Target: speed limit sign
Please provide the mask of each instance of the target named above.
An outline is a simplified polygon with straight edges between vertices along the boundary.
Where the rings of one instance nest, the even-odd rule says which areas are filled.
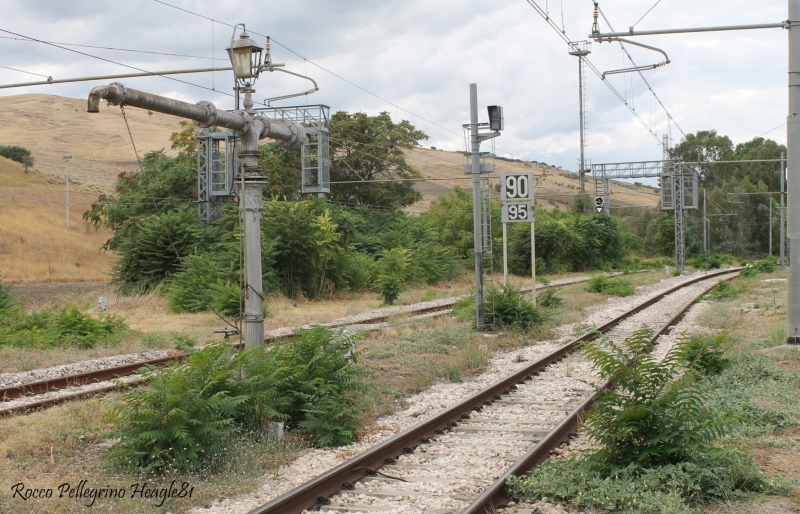
[[[504,203],[502,206],[502,223],[529,222],[533,221],[534,213],[534,207],[532,203]]]
[[[501,176],[501,199],[503,202],[518,201],[524,201],[529,202],[534,200],[534,173],[509,174],[503,173]]]

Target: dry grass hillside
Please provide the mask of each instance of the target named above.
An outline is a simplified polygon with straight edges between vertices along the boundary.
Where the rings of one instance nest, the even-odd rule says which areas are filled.
[[[472,188],[471,177],[464,174],[463,165],[467,162],[462,153],[428,149],[417,148],[407,153],[407,160],[411,166],[419,170],[425,178],[436,179],[431,181],[417,183],[417,189],[423,194],[423,200],[409,208],[410,212],[425,212],[436,197],[446,194],[456,185],[468,189]],[[492,176],[495,181],[499,181],[500,173],[522,173],[534,171],[536,178],[536,193],[537,203],[547,209],[558,207],[565,209],[579,191],[578,174],[543,164],[515,162],[495,159],[496,172]],[[612,194],[612,204],[616,206],[656,206],[659,202],[659,197],[652,188],[614,181],[611,186]],[[590,176],[587,176],[586,189],[589,194],[593,192]]]
[[[113,256],[100,252],[99,247],[112,235],[106,231],[87,231],[80,217],[99,192],[112,193],[119,172],[136,170],[137,166],[134,153],[119,108],[102,106],[99,114],[86,113],[86,100],[37,94],[0,97],[0,145],[18,145],[32,150],[34,166],[27,175],[17,163],[0,158],[0,272],[9,281],[21,283],[107,280]],[[406,153],[408,162],[425,176],[436,180],[415,183],[424,199],[407,210],[414,213],[424,212],[435,198],[449,192],[455,185],[471,188],[470,178],[463,174],[464,156],[460,153],[417,148]],[[495,178],[502,172],[536,172],[537,199],[544,208],[567,207],[578,191],[577,175],[545,165],[504,161],[497,159]],[[126,112],[140,157],[150,150],[169,149],[169,136],[179,129],[178,118],[131,108]],[[657,205],[658,198],[653,189],[615,182],[612,188],[614,205]],[[73,155],[70,166],[72,201],[71,229],[65,229],[64,179],[65,169],[62,155]]]
[[[0,157],[0,276],[4,276],[4,282],[31,283],[74,281],[108,281],[110,267],[113,261],[112,255],[101,251],[100,246],[112,236],[109,230],[87,230],[81,218],[82,214],[97,197],[96,193],[71,190],[70,228],[66,229],[66,213],[65,194],[63,182],[32,169],[25,173],[24,167],[13,161]]]
[[[70,172],[73,183],[86,189],[98,192],[112,192],[116,178],[120,172],[136,170],[136,158],[119,107],[107,107],[102,103],[100,113],[92,114],[86,113],[87,103],[86,99],[74,99],[41,94],[0,97],[0,145],[18,145],[30,149],[34,158],[35,168],[43,174],[63,179],[66,173],[62,155],[73,155]],[[157,113],[150,115],[144,110],[129,107],[126,112],[140,157],[148,151],[170,147],[169,135],[179,129],[177,118]]]

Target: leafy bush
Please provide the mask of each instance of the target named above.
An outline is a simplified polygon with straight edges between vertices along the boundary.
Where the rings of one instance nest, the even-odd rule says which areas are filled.
[[[499,327],[504,327],[515,328],[523,330],[528,330],[547,321],[547,316],[537,307],[532,304],[521,290],[512,286],[505,286],[501,290],[491,289],[487,297],[487,303],[494,303],[494,310],[495,324]]]
[[[734,451],[715,450],[694,460],[654,467],[643,467],[633,464],[607,474],[597,469],[589,459],[574,458],[558,462],[546,462],[532,471],[529,478],[509,477],[507,484],[512,493],[528,498],[537,499],[545,496],[557,502],[567,502],[578,508],[597,509],[603,512],[613,512],[647,514],[686,514],[696,512],[691,506],[699,504],[726,501],[743,497],[749,492],[781,493],[792,489],[792,484],[780,477],[773,479],[767,479],[749,457]]]
[[[728,358],[724,357],[722,346],[727,337],[724,333],[719,335],[709,335],[705,336],[693,335],[690,337],[686,345],[686,361],[694,370],[703,375],[717,375],[721,373],[730,366],[731,362]]]
[[[620,223],[610,216],[604,214],[598,215],[568,214],[556,209],[548,212],[537,208],[536,217],[536,239],[537,273],[547,273],[563,271],[580,271],[590,269],[601,269],[606,266],[621,264],[625,255],[624,240]],[[528,224],[516,224],[511,229],[509,237],[509,267],[511,272],[520,275],[531,275],[530,229]]]
[[[723,280],[716,284],[709,294],[710,298],[717,301],[722,301],[734,299],[738,297],[743,293],[743,289],[738,288],[729,281]]]
[[[0,156],[13,160],[22,164],[27,168],[28,167],[33,166],[33,159],[30,150],[19,146],[6,146],[0,145]]]
[[[617,278],[609,278],[603,275],[599,275],[589,280],[586,291],[590,292],[618,296],[628,296],[634,293],[634,289],[631,283],[623,279]]]
[[[777,258],[774,256],[768,256],[767,258],[757,263],[755,267],[759,272],[764,273],[770,274],[775,272],[776,267],[777,263]]]
[[[499,290],[493,288],[487,292],[484,303],[486,313],[490,312],[492,302],[494,309],[494,323],[497,328],[508,328],[526,331],[536,326],[547,322],[548,316],[539,308],[533,305],[529,299],[519,289],[509,285]],[[474,294],[457,301],[453,309],[453,316],[462,321],[471,321],[475,324],[475,316],[476,310]],[[487,323],[492,322],[487,318]]]
[[[752,277],[757,275],[759,271],[755,268],[748,267],[740,270],[739,275],[741,277]]]
[[[300,434],[307,435],[315,446],[340,446],[352,443],[361,427],[358,421],[360,416],[351,393],[364,388],[363,378],[367,373],[367,369],[355,364],[356,335],[347,331],[335,333],[323,326],[300,332],[299,338],[275,344],[268,349],[259,347],[253,351],[253,357],[245,359],[243,369],[245,375],[251,378],[237,383],[237,390],[251,395],[252,402],[240,421],[254,427],[270,419],[286,421],[289,428]]]
[[[45,310],[25,315],[17,308],[13,315],[0,321],[0,345],[41,348],[48,347],[63,347],[92,348],[99,344],[113,345],[119,342],[127,333],[127,326],[121,316],[111,315],[98,319],[81,311],[77,306],[71,305],[58,312]]]
[[[236,431],[246,429],[264,432],[270,420],[284,421],[298,433],[308,435],[313,444],[320,446],[347,444],[353,440],[360,427],[351,392],[364,386],[361,380],[366,371],[351,361],[355,343],[353,336],[318,327],[301,333],[299,339],[238,351],[226,343],[212,344],[192,352],[184,363],[173,363],[162,370],[150,369],[142,372],[150,381],[149,387],[128,392],[119,403],[113,405],[109,418],[115,425],[120,443],[113,448],[119,464],[129,464],[149,470],[165,470],[170,467],[184,470],[202,467],[219,451],[218,444]]]
[[[230,382],[238,378],[236,350],[226,343],[210,344],[199,351],[192,353],[184,363],[175,363],[162,370],[150,368],[140,373],[151,382],[148,387],[133,390],[124,395],[120,403],[113,404],[108,419],[115,424],[120,442],[114,446],[115,453],[121,462],[143,467],[147,471],[174,468],[181,470],[197,468],[213,455],[214,443],[230,435],[237,415],[249,398],[247,394],[231,395]]]
[[[537,294],[537,305],[546,308],[555,308],[559,306],[563,303],[563,298],[557,295],[561,288],[552,288],[544,289],[543,291]]]
[[[699,256],[687,259],[687,263],[693,266],[698,269],[706,270],[715,269],[720,269],[723,263],[723,261],[721,257],[717,255],[713,255],[707,258],[703,256]]]
[[[690,460],[695,453],[708,451],[710,443],[724,432],[727,421],[720,417],[715,417],[704,408],[706,397],[696,385],[695,374],[689,373],[681,374],[689,352],[690,341],[685,338],[678,342],[659,363],[652,355],[650,339],[652,331],[643,328],[627,339],[625,349],[605,337],[597,344],[588,343],[582,346],[581,351],[604,380],[611,380],[617,387],[612,390],[598,387],[594,409],[587,416],[586,428],[591,437],[604,447],[595,454],[596,461],[606,463],[610,467],[624,467],[632,463],[647,467],[657,465],[673,464]]]
[[[398,297],[402,289],[402,284],[399,278],[395,275],[381,275],[376,282],[376,288],[381,295],[385,304],[390,305],[394,304]]]
[[[6,320],[16,316],[19,310],[19,305],[16,297],[11,294],[11,285],[3,285],[2,280],[3,277],[0,276],[0,323]]]

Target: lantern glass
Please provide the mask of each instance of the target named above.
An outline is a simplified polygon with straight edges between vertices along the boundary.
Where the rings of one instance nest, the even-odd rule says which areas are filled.
[[[234,73],[237,79],[252,78],[251,55],[251,48],[234,48],[228,50]]]
[[[242,33],[239,39],[231,42],[231,47],[227,49],[236,79],[246,79],[258,76],[258,68],[260,65],[261,47],[245,33]]]

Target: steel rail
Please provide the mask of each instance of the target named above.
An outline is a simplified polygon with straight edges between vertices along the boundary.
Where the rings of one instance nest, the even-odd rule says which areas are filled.
[[[75,398],[122,388],[126,385],[111,384],[107,387],[85,392],[77,392],[73,395],[43,400],[8,409],[2,409],[2,402],[64,389],[120,378],[134,374],[144,366],[163,366],[172,361],[183,361],[187,355],[182,353],[174,355],[145,361],[140,361],[107,368],[12,386],[0,389],[0,416],[15,412],[31,410],[56,405]],[[457,300],[403,312],[377,315],[354,323],[345,321],[320,324],[328,328],[338,328],[350,325],[365,325],[389,322],[402,315],[416,316],[438,312],[445,313],[452,309]],[[265,337],[265,344],[296,337],[295,333]],[[588,278],[566,284],[552,284],[542,285],[541,289],[570,285],[588,281]],[[231,343],[235,348],[242,349],[243,343]]]
[[[248,514],[281,514],[298,513],[317,504],[329,503],[328,498],[342,489],[350,489],[352,484],[364,477],[366,473],[388,463],[392,463],[400,454],[410,453],[422,442],[455,426],[459,420],[468,418],[471,412],[490,404],[516,388],[517,384],[527,381],[549,366],[558,362],[574,351],[581,342],[592,340],[600,333],[607,331],[625,319],[656,303],[665,297],[683,288],[698,282],[737,271],[739,267],[706,274],[673,287],[654,296],[592,331],[586,333],[522,369],[429,418],[378,444],[370,449],[288,492],[253,510]],[[561,435],[552,438],[567,436],[575,430],[568,430],[563,422],[557,429]]]
[[[461,514],[495,514],[498,506],[506,505],[512,499],[505,490],[505,483],[508,477],[513,475],[518,476],[526,475],[530,470],[548,460],[554,450],[575,435],[579,424],[580,415],[584,412],[592,409],[597,396],[596,391],[582,402],[549,433],[513,465],[475,500]],[[671,330],[674,325],[684,317],[686,313],[695,303],[696,298],[686,304],[650,338],[650,342],[652,347],[660,336]],[[605,389],[614,387],[611,381],[606,381],[600,388]],[[715,287],[716,283],[704,290],[698,297],[702,297]]]

